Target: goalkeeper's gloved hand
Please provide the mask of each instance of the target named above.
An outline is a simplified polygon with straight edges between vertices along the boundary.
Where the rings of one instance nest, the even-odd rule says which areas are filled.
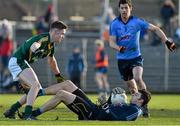
[[[98,98],[98,102],[100,106],[102,106],[107,102],[108,98],[107,97],[107,93],[102,93],[104,94],[100,94]]]
[[[59,73],[55,75],[55,77],[58,83],[60,83],[66,80],[65,79],[60,73]]]
[[[175,50],[176,48],[176,46],[174,42],[170,42],[168,39],[165,43],[167,47],[171,52]]]
[[[117,88],[113,88],[111,92],[114,94],[121,94],[125,93],[125,90],[120,87],[115,87]]]
[[[126,49],[127,48],[123,46],[119,46],[119,51],[120,53],[124,53],[124,52]]]

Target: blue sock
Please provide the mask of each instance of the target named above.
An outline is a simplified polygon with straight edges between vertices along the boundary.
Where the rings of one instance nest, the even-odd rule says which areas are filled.
[[[40,109],[39,107],[38,109],[37,109],[33,111],[32,112],[32,116],[36,117],[42,114],[41,110]]]
[[[38,93],[38,96],[44,96],[45,94],[45,90],[44,89],[40,89]]]

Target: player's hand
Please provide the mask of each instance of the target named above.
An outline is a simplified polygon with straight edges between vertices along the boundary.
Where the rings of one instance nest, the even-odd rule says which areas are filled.
[[[102,93],[104,94],[100,94],[98,98],[98,101],[99,105],[103,106],[107,101],[108,100],[107,95],[107,93]]]
[[[58,83],[60,83],[66,80],[65,79],[60,73],[59,73],[55,75],[55,77]]]
[[[176,48],[176,46],[174,42],[170,42],[168,39],[165,43],[167,47],[171,52],[175,50]]]
[[[121,94],[125,93],[125,90],[120,87],[115,87],[117,88],[113,88],[112,91],[113,94]]]
[[[123,46],[119,46],[119,51],[120,53],[124,53],[124,52],[126,49],[127,48]]]

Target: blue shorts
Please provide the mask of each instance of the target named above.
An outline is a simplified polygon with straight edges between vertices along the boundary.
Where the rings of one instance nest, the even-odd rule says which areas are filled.
[[[96,72],[101,73],[102,73],[106,74],[108,70],[107,71],[107,67],[99,67],[101,68],[96,68]]]
[[[119,59],[118,61],[118,65],[119,71],[121,75],[121,78],[125,81],[127,81],[133,79],[133,74],[132,69],[137,66],[143,66],[143,58],[140,56],[133,59],[127,60],[123,60]]]

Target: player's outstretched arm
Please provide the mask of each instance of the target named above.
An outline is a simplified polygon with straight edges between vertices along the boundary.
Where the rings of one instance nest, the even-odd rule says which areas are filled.
[[[174,42],[169,41],[167,37],[163,31],[158,27],[152,24],[149,24],[149,30],[150,30],[156,33],[158,37],[160,37],[163,43],[166,44],[167,48],[171,51],[174,51],[176,48],[176,46]]]
[[[49,64],[51,69],[55,75],[55,77],[58,83],[65,81],[65,79],[60,73],[59,66],[58,68],[57,62],[54,56],[51,57],[50,55],[48,58],[48,64]]]

